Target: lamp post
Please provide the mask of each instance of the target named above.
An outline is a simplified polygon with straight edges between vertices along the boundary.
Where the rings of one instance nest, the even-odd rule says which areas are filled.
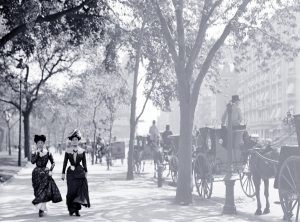
[[[227,106],[228,121],[227,134],[228,141],[227,142],[227,154],[228,166],[227,173],[224,179],[225,184],[226,188],[225,200],[225,204],[223,208],[223,214],[236,214],[236,207],[234,201],[234,188],[235,180],[231,177],[233,176],[232,167],[232,163],[233,143],[233,139],[232,118],[232,103],[229,103]]]
[[[18,156],[18,166],[21,166],[21,142],[22,124],[22,72],[25,67],[25,65],[23,63],[23,59],[21,58],[18,63],[17,68],[21,69],[20,73],[19,86],[19,104],[20,108],[19,111],[19,139]]]

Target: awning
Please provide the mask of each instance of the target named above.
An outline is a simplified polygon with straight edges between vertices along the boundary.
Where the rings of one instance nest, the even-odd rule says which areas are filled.
[[[293,83],[289,83],[286,91],[286,94],[289,95],[295,94],[295,84]]]

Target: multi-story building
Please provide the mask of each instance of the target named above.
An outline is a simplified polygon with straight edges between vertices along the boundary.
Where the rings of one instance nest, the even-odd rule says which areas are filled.
[[[300,84],[300,74],[299,76],[300,68],[300,56],[290,63],[286,61],[283,58],[279,60],[274,60],[270,67],[269,71],[264,72],[258,67],[258,63],[254,60],[248,63],[245,68],[246,71],[239,74],[239,86],[238,93],[241,98],[241,107],[244,112],[244,117],[250,132],[259,134],[261,138],[271,138],[275,139],[284,134],[282,121],[288,111],[292,113],[300,113],[300,92],[299,88]]]

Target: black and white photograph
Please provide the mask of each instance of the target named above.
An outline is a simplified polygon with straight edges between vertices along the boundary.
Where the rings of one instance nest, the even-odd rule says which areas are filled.
[[[242,221],[261,222],[300,222],[300,0],[0,0],[0,222],[58,222],[73,221],[96,222],[100,221],[125,222],[169,222],[176,221],[189,222]]]

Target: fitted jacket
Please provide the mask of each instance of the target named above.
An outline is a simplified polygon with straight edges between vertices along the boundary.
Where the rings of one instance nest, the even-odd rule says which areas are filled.
[[[79,148],[77,152],[77,155],[74,155],[75,152],[74,151],[72,148],[67,148],[67,150],[66,150],[63,164],[63,168],[62,173],[65,174],[66,168],[69,160],[71,166],[73,166],[75,168],[81,165],[86,173],[87,171],[86,159],[85,150],[80,148]],[[74,156],[76,156],[76,160],[75,161]]]

